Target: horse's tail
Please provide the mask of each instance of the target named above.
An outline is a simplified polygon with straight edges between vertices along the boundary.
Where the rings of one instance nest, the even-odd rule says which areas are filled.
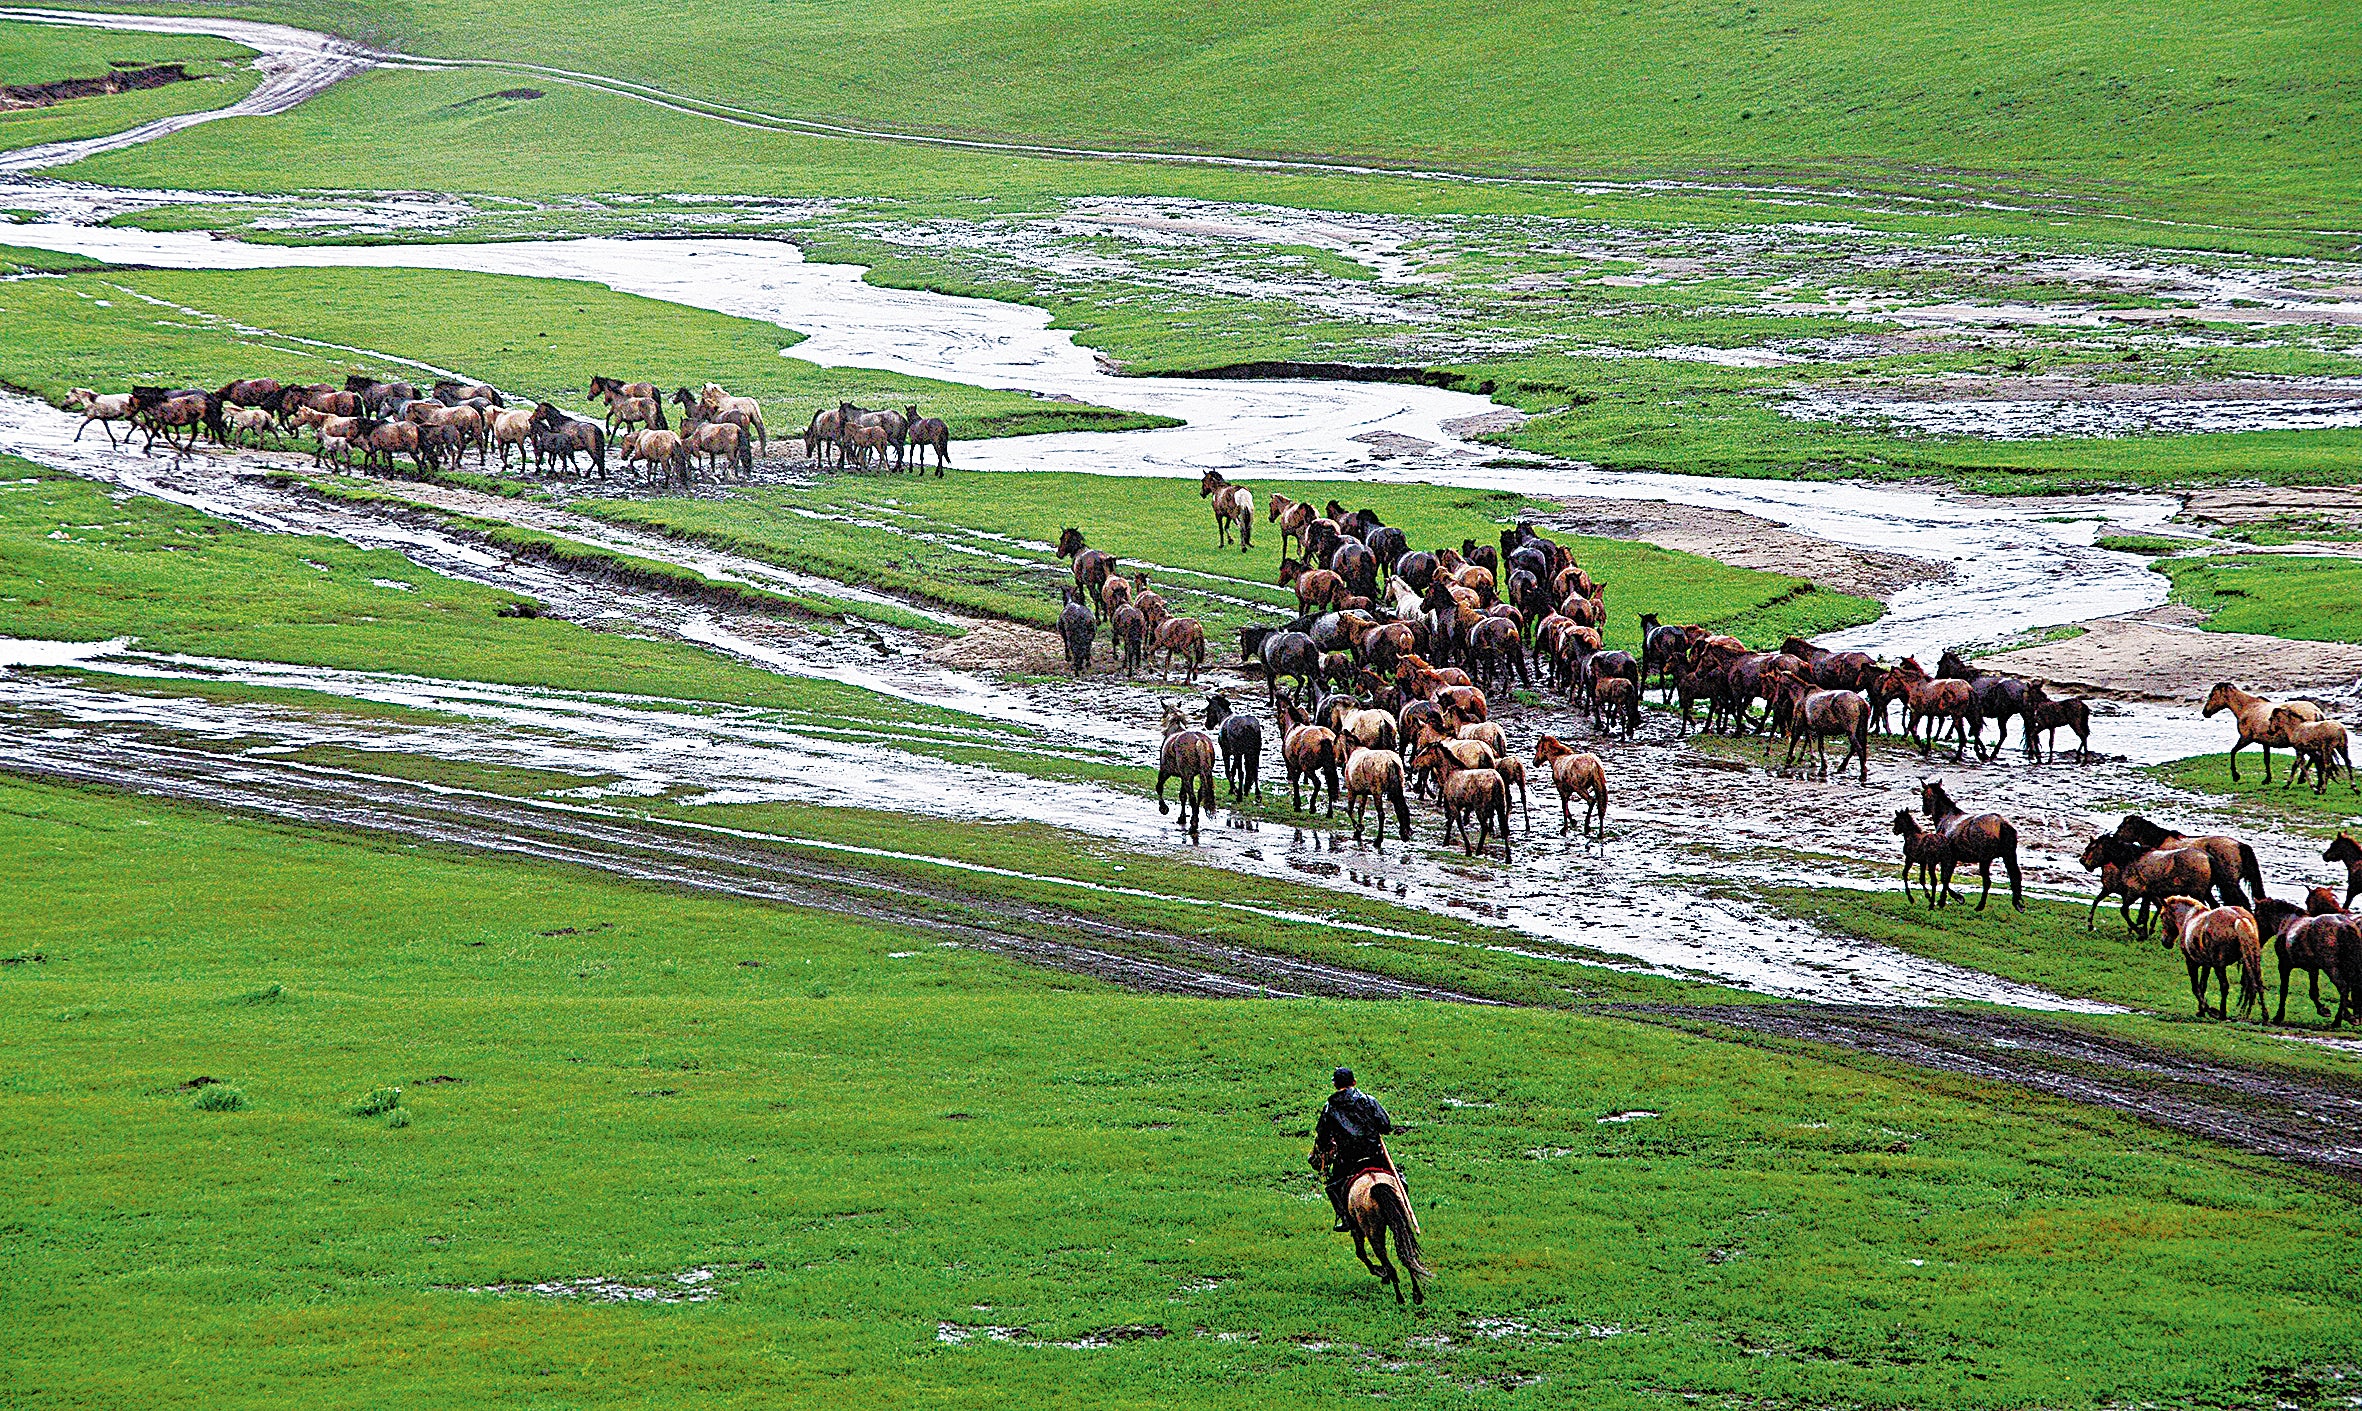
[[[2240,966],[2241,970],[2239,1015],[2244,1018],[2253,1007],[2264,1002],[2265,995],[2262,977],[2260,937],[2252,929],[2241,938]]]
[[[1371,1191],[1372,1199],[1393,1238],[1397,1254],[1414,1275],[1420,1278],[1432,1277],[1431,1272],[1422,1261],[1418,1235],[1408,1209],[1395,1185],[1387,1181],[1377,1181]]]
[[[663,430],[668,430],[669,426],[664,409],[662,398],[651,399],[653,407],[653,424],[656,429]]]
[[[2242,842],[2238,844],[2240,874],[2255,899],[2260,901],[2267,895],[2260,873],[2260,865],[2256,854],[2250,845]]]
[[[1251,548],[1252,530],[1254,519],[1252,498],[1243,489],[1239,495],[1241,511],[1238,520],[1242,552]]]
[[[1403,770],[1399,765],[1392,770],[1387,786],[1388,797],[1394,806],[1401,831],[1402,840],[1407,843],[1411,840],[1411,823],[1407,800]],[[1380,833],[1383,833],[1383,816],[1380,820]]]
[[[1860,782],[1867,783],[1868,733],[1869,717],[1867,707],[1856,715],[1850,740],[1860,762]]]
[[[2013,905],[2017,910],[2024,911],[2024,906],[2016,829],[2005,821],[2003,825],[2002,840],[2005,847],[2002,858],[2010,881]]]

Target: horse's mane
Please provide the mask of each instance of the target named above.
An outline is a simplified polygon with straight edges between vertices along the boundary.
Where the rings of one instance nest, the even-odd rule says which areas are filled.
[[[2254,912],[2260,933],[2265,936],[2274,936],[2287,921],[2302,918],[2308,914],[2306,909],[2284,899],[2267,896],[2257,899]]]
[[[2146,848],[2153,849],[2161,846],[2167,838],[2178,835],[2141,815],[2128,814],[2120,823],[2115,833],[2116,837],[2137,842]]]

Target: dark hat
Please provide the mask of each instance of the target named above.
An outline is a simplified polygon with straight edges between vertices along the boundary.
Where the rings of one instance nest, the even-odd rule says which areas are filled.
[[[1333,1070],[1332,1078],[1337,1087],[1352,1087],[1355,1083],[1355,1075],[1349,1067],[1339,1067]]]

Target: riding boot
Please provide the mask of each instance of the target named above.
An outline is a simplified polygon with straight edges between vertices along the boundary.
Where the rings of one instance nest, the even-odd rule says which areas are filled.
[[[1354,1229],[1347,1214],[1347,1194],[1344,1186],[1336,1184],[1328,1184],[1327,1191],[1336,1215],[1336,1223],[1332,1232],[1349,1233]]]

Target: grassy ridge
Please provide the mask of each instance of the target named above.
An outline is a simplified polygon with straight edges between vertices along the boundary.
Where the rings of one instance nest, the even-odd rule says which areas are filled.
[[[124,131],[157,118],[227,106],[245,95],[258,80],[244,63],[255,56],[250,49],[209,37],[122,33],[0,20],[0,84],[15,86],[104,76],[113,65],[140,66],[179,62],[199,78],[140,91],[75,99],[42,107],[0,112],[0,151]]]
[[[829,917],[642,889],[521,863],[385,849],[102,795],[0,786],[0,876],[50,897],[10,942],[43,959],[0,971],[0,1146],[25,1197],[12,1212],[17,1333],[0,1359],[11,1384],[43,1399],[224,1406],[305,1396],[326,1405],[638,1404],[653,1398],[814,1407],[915,1396],[937,1405],[1235,1405],[1246,1381],[1263,1400],[1464,1405],[1470,1387],[1535,1382],[1584,1405],[1658,1406],[1668,1393],[1956,1407],[2245,1400],[2273,1367],[2335,1362],[2362,1334],[2329,1248],[2362,1236],[2350,1202],[2261,1166],[2105,1116],[1942,1080],[1897,1077],[1577,1015],[1414,1006],[1147,1001]],[[1327,1066],[1348,1057],[1396,1114],[1440,1282],[1424,1318],[1398,1314],[1334,1239],[1300,1154]],[[591,1277],[720,1296],[702,1305],[614,1306],[463,1288]],[[239,1090],[243,1111],[196,1111],[197,1075]],[[398,1085],[404,1125],[357,1113],[366,1094]],[[1093,1350],[1046,1346],[1124,1327],[1158,1331]],[[1661,1118],[1603,1126],[1598,1117],[1639,1107]]]
[[[1862,0],[1733,4],[1659,0],[1613,9],[1518,2],[1474,9],[1435,2],[1163,10],[1111,3],[1020,3],[980,10],[937,0],[799,6],[794,47],[780,47],[767,12],[697,5],[666,26],[609,26],[602,11],[568,0],[497,12],[478,0],[431,0],[390,10],[333,0],[282,0],[241,11],[340,28],[432,53],[522,59],[609,74],[776,113],[935,132],[1102,146],[1334,157],[1383,165],[1901,187],[2095,197],[2189,218],[2351,228],[2357,187],[2346,136],[2362,114],[2342,8],[2322,0],[2271,9],[2247,0],[2188,5],[2142,0],[2101,13],[2061,0],[1906,14]],[[914,110],[908,56],[948,51],[988,81],[932,83]],[[677,24],[737,62],[699,65],[675,43]]]
[[[1162,419],[885,372],[827,369],[781,354],[803,337],[791,330],[572,281],[433,271],[331,270],[171,271],[113,269],[13,285],[0,309],[0,380],[58,400],[74,385],[114,389],[138,382],[213,386],[244,375],[333,382],[354,371],[418,379],[419,369],[390,361],[385,353],[489,381],[510,392],[581,408],[591,372],[606,370],[674,387],[715,380],[771,406],[773,440],[800,430],[810,408],[851,396],[874,406],[915,402],[951,423],[955,437],[1161,425]]]
[[[806,488],[765,487],[721,500],[583,501],[577,508],[620,522],[688,535],[846,581],[873,583],[958,607],[1044,626],[1054,625],[1067,566],[1045,548],[1070,524],[1126,564],[1192,572],[1151,571],[1151,582],[1185,614],[1201,617],[1212,634],[1294,611],[1295,599],[1276,582],[1282,539],[1260,518],[1252,552],[1217,547],[1208,504],[1187,481],[1029,473],[933,478],[835,475]],[[1799,578],[1723,566],[1702,558],[1626,541],[1560,536],[1595,576],[1610,582],[1610,636],[1621,645],[1636,643],[1638,613],[1655,609],[1667,620],[1728,624],[1763,642],[1873,620],[1880,609],[1869,600],[1817,589]],[[1419,547],[1495,541],[1501,528],[1538,508],[1517,495],[1430,485],[1247,482],[1263,506],[1274,491],[1324,504],[1331,496],[1374,509]],[[1004,563],[962,550],[979,549],[1019,562]],[[1262,604],[1265,610],[1238,607],[1217,597]]]
[[[2339,557],[2255,554],[2172,558],[2155,563],[2155,569],[2173,581],[2172,599],[2207,612],[2207,630],[2264,634],[2304,640],[2362,642],[2362,560]]]

